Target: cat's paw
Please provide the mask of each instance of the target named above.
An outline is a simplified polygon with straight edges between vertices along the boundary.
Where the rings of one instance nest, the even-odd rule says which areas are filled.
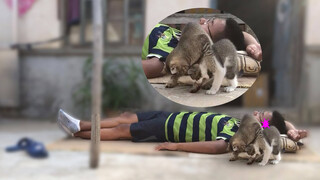
[[[191,93],[195,93],[199,91],[200,89],[200,85],[193,85],[193,87],[191,88],[189,92]]]
[[[253,164],[254,160],[255,159],[250,159],[247,163],[247,165],[249,165]]]
[[[270,161],[270,163],[271,164],[275,165],[279,163],[279,161],[277,160],[274,160]]]
[[[165,87],[168,88],[172,88],[176,86],[176,84],[172,83],[167,83]]]
[[[207,90],[209,90],[210,89],[212,85],[210,84],[206,84],[202,86],[202,89]]]
[[[256,162],[262,162],[263,158],[263,157],[264,156],[260,155],[256,158]]]
[[[202,83],[202,89],[207,90],[208,90],[212,87],[212,83],[213,81],[214,80],[210,79],[205,81]]]
[[[209,90],[207,90],[206,93],[208,95],[213,95],[217,93],[217,91]]]
[[[238,159],[234,157],[232,157],[228,160],[231,161],[236,161]]]
[[[228,86],[230,87],[225,87],[224,90],[226,92],[231,92],[235,90],[235,87],[234,87]]]
[[[262,166],[264,166],[268,163],[264,162],[261,162],[257,165]]]
[[[213,95],[217,93],[219,89],[220,88],[215,89],[217,88],[211,88],[211,89],[206,91],[206,94],[209,95]]]

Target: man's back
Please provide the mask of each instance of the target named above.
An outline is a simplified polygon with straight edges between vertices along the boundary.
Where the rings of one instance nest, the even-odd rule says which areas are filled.
[[[165,126],[165,133],[167,141],[176,142],[185,142],[208,141],[212,141],[222,139],[228,141],[234,134],[238,130],[238,126],[239,120],[226,115],[216,113],[200,112],[176,112],[178,113],[173,113],[167,118]]]

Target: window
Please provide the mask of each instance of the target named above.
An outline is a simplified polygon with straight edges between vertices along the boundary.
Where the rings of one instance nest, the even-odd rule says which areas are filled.
[[[121,47],[140,46],[143,44],[144,22],[144,0],[102,0],[103,14],[103,20],[104,24],[103,29],[104,34],[105,46],[109,48],[116,47]],[[91,46],[93,34],[92,33],[92,0],[70,0],[65,3],[66,17],[66,30],[67,40],[65,44],[68,46],[77,47],[87,47]]]

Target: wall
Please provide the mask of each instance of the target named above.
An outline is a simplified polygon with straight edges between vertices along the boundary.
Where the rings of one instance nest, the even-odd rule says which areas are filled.
[[[310,85],[309,92],[309,101],[311,106],[315,106],[316,104],[320,105],[320,81],[318,77],[319,77],[320,62],[320,35],[319,31],[320,29],[320,25],[319,20],[320,16],[319,11],[320,13],[320,1],[316,0],[308,0],[306,13],[305,30],[305,42],[307,51],[306,52],[306,56],[305,56],[307,61],[306,65],[306,70],[309,74],[310,79],[309,80]]]
[[[320,15],[320,1],[318,0],[308,0],[306,4],[307,5],[306,10],[306,19],[305,24],[306,22],[305,29],[305,39],[306,45],[320,45],[320,32],[319,34],[320,25],[319,21]]]
[[[11,25],[11,18],[12,18],[11,14],[11,10],[10,10],[5,2],[6,1],[0,1],[0,26],[1,24],[0,32],[0,46],[9,43],[11,43],[12,39],[12,33],[11,35],[12,30]]]
[[[55,118],[59,109],[61,108],[75,115],[89,117],[89,112],[83,112],[74,102],[73,97],[73,93],[79,86],[83,79],[83,65],[88,57],[82,56],[73,56],[69,55],[61,56],[42,56],[24,55],[21,61],[21,116],[29,118]],[[140,89],[144,95],[143,103],[139,109],[140,111],[145,110],[155,110],[178,111],[182,109],[187,110],[191,108],[182,106],[171,101],[161,95],[145,80],[144,83],[140,78],[138,84],[146,83],[143,89]],[[117,57],[115,64],[116,63],[135,63],[140,65],[140,57]],[[128,82],[119,82],[119,86]],[[120,79],[122,78],[116,77],[114,77]]]
[[[20,104],[19,91],[20,87],[19,80],[19,62],[18,50],[9,49],[10,45],[16,43],[29,43],[48,40],[54,38],[60,37],[60,22],[58,18],[58,1],[44,0],[37,0],[29,10],[23,16],[19,16],[17,23],[18,30],[16,31],[17,35],[12,33],[16,32],[12,29],[13,20],[12,22],[12,11],[4,0],[0,2],[0,26],[1,24],[0,33],[0,107],[12,107],[17,108]],[[56,48],[60,46],[58,42],[45,45],[41,45],[40,48]],[[17,40],[13,40],[15,36]]]
[[[23,16],[19,18],[19,25],[18,38],[19,42],[24,43],[29,42],[44,41],[50,39],[59,37],[61,33],[60,30],[60,22],[58,18],[58,0],[37,0],[33,5],[29,11]],[[41,47],[54,48],[59,47],[59,43],[52,43],[54,44],[49,44]]]
[[[54,117],[59,108],[62,108],[70,112],[74,112],[76,108],[73,103],[72,98],[72,92],[81,81],[82,79],[82,67],[85,61],[86,57],[75,56],[73,57],[38,56],[25,56],[21,58],[21,115],[28,117]]]
[[[304,116],[307,122],[315,122],[320,123],[320,111],[319,113],[320,105],[320,81],[319,77],[320,61],[320,36],[319,32],[320,26],[319,22],[320,14],[319,15],[320,9],[320,1],[316,0],[308,0],[306,4],[306,9],[305,32],[305,45],[306,43],[305,63],[304,67],[305,71],[305,75],[306,83],[305,81],[306,88],[304,88],[304,94],[305,100],[304,109]]]
[[[5,107],[14,108],[19,106],[19,64],[18,55],[16,50],[0,50],[0,107]]]
[[[19,43],[26,43],[40,41],[44,41],[50,39],[59,37],[61,35],[60,30],[61,25],[58,16],[58,1],[54,0],[37,0],[33,5],[23,16],[19,16],[18,21],[18,33],[17,38]],[[12,43],[12,38],[11,40],[12,32],[11,26],[12,22],[11,15],[12,11],[9,7],[4,1],[0,1],[0,26],[1,24],[0,33],[0,44],[5,44]],[[56,43],[55,44],[51,44],[44,46],[48,48],[60,46]]]
[[[12,50],[8,49],[8,45],[14,41],[13,37],[12,24],[12,12],[5,3],[5,1],[0,1],[0,26],[1,24],[0,33],[0,107],[4,107],[3,106],[11,108],[12,107],[17,107],[19,104],[19,69],[18,54],[16,50]]]
[[[210,6],[210,0],[173,0],[175,1],[169,0],[155,0],[149,1],[151,0],[146,0],[145,22],[145,37],[149,34],[153,27],[159,22],[168,16],[179,11],[192,8],[209,8]]]

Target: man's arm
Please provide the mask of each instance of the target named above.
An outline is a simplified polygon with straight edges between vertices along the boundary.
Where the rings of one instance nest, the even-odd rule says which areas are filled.
[[[294,125],[291,123],[287,121],[285,121],[285,123],[287,130],[287,134],[289,138],[295,141],[297,141],[306,137],[307,137],[308,133],[306,130],[300,130],[296,129]]]
[[[287,121],[285,121],[285,124],[288,131],[291,130],[296,130],[296,129],[293,124]]]
[[[163,76],[164,74],[163,75],[162,71],[164,67],[164,63],[159,60],[159,58],[153,57],[153,58],[146,60],[142,60],[142,66],[145,74],[148,79],[150,78],[154,78]]]
[[[181,151],[197,153],[216,154],[226,153],[227,151],[227,147],[228,143],[223,140],[219,140],[215,141],[196,142],[176,143],[170,143],[168,142],[159,144],[155,149],[158,150],[162,150]]]
[[[257,60],[261,61],[262,59],[262,52],[261,47],[260,45],[254,37],[246,32],[243,32],[246,48],[246,50],[249,55],[250,56]]]

